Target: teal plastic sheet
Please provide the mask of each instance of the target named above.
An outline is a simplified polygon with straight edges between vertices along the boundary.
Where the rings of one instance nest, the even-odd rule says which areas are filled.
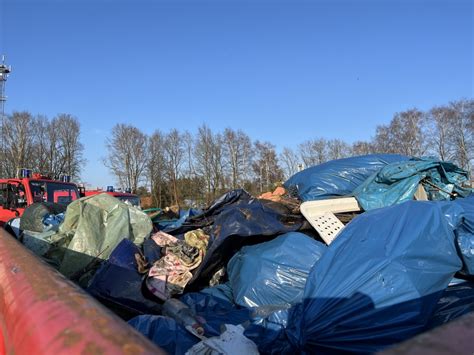
[[[413,200],[415,193],[420,183],[422,184],[427,194],[429,200],[450,200],[454,195],[466,197],[472,190],[460,186],[470,178],[468,172],[449,162],[445,162],[428,158],[412,158],[411,160],[392,163],[385,166],[375,173],[354,191],[354,195],[363,209],[367,211],[372,209],[390,206],[410,200]]]

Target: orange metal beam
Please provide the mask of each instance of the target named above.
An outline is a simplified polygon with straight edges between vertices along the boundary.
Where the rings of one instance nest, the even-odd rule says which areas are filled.
[[[15,354],[159,354],[165,353],[75,285],[38,258],[2,229],[0,229],[0,353]]]

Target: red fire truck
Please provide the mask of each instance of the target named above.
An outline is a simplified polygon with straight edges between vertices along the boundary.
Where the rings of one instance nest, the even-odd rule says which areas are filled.
[[[127,202],[134,206],[140,207],[140,198],[137,194],[132,194],[130,189],[126,189],[124,192],[122,191],[115,190],[113,186],[107,186],[106,190],[99,189],[93,190],[88,190],[84,192],[83,196],[90,196],[102,193],[106,193],[117,198],[118,199],[124,202]]]
[[[28,169],[21,169],[20,173],[18,178],[0,179],[0,226],[2,226],[11,219],[22,216],[25,208],[35,203],[43,203],[50,206],[66,206],[73,201],[80,198],[80,192],[76,184],[70,182],[70,176],[62,176],[58,179],[54,179],[48,176],[37,174]]]

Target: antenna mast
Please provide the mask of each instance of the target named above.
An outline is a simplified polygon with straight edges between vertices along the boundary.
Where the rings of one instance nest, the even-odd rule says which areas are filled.
[[[5,64],[5,55],[2,55],[2,61],[0,64],[0,109],[1,131],[1,150],[0,173],[0,177],[4,177],[4,166],[6,161],[5,156],[5,134],[4,130],[5,118],[5,103],[7,98],[5,95],[5,91],[6,81],[10,72],[11,72],[11,67]]]

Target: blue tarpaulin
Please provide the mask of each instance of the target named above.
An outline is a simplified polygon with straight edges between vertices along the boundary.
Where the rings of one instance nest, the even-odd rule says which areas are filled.
[[[419,184],[422,183],[427,194],[429,200],[449,200],[453,193],[465,197],[470,193],[470,189],[461,188],[462,183],[468,180],[469,176],[468,172],[449,162],[445,162],[428,158],[414,158],[410,160],[392,163],[385,166],[375,173],[354,191],[354,195],[363,209],[367,211],[372,209],[389,206],[413,199]]]
[[[324,199],[336,196],[344,196],[350,194],[370,176],[384,166],[390,163],[402,161],[409,159],[408,157],[394,154],[374,154],[334,160],[308,168],[302,171],[297,173],[285,182],[284,186],[289,192],[298,197],[303,201],[307,201]]]

